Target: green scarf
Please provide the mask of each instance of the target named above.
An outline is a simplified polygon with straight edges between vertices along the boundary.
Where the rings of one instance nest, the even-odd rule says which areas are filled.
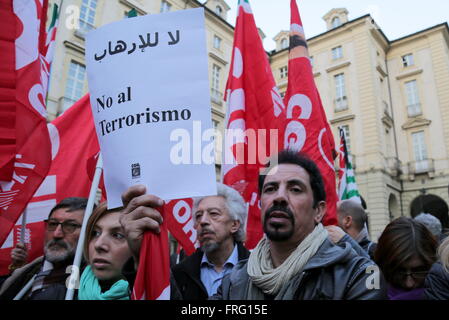
[[[129,286],[128,282],[124,280],[120,280],[114,283],[108,291],[101,293],[101,287],[98,280],[95,276],[90,266],[87,266],[83,272],[80,281],[80,286],[78,294],[78,299],[81,300],[129,300],[129,292],[128,290]]]

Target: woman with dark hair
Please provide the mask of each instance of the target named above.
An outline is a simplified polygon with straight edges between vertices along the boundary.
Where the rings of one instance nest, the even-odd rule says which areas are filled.
[[[89,219],[86,231],[86,239],[84,245],[84,256],[88,264],[82,273],[78,295],[78,300],[129,300],[130,294],[130,286],[123,273],[124,266],[131,257],[131,253],[121,225],[119,220],[121,208],[111,210],[107,210],[107,206],[105,202],[98,206]]]
[[[374,255],[374,260],[380,268],[388,284],[388,296],[390,300],[418,300],[425,299],[424,294],[424,281],[428,272],[432,265],[436,261],[437,241],[430,231],[421,223],[406,217],[401,217],[388,224],[379,239],[377,247]]]

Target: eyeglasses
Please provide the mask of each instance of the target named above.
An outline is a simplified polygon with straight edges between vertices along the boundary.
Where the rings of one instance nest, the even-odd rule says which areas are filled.
[[[44,220],[44,221],[47,225],[47,230],[50,231],[55,231],[60,224],[63,232],[68,234],[73,233],[76,229],[81,227],[81,225],[70,221],[59,222],[56,220]]]
[[[425,279],[428,273],[427,271],[418,271],[414,272],[400,272],[398,273],[400,277],[404,280],[409,276],[410,276],[415,280],[421,280]]]

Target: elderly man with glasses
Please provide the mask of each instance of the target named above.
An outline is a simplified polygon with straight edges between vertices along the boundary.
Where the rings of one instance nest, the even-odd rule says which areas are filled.
[[[25,293],[21,293],[20,298],[26,300],[64,300],[66,292],[66,280],[69,275],[67,268],[72,265],[75,254],[85,210],[87,203],[87,199],[74,197],[64,199],[52,209],[46,222],[46,227],[44,241],[44,255],[25,265],[19,268],[17,266],[24,263],[27,255],[25,246],[15,248],[12,253],[13,264],[9,267],[12,273],[5,281],[0,289],[0,300],[10,300],[16,298],[18,294],[24,287],[28,287]]]

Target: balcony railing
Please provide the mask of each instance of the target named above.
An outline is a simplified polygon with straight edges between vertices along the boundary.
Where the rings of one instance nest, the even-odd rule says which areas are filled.
[[[422,114],[421,108],[421,104],[420,103],[417,103],[413,104],[407,105],[407,110],[409,118],[410,117],[414,117],[418,116]]]
[[[345,95],[334,100],[335,106],[335,111],[342,111],[348,109],[348,105],[347,98]]]
[[[215,89],[211,89],[211,100],[215,103],[219,105],[222,105],[223,98],[223,94],[217,90]]]
[[[434,164],[434,159],[423,159],[425,160],[412,161],[408,163],[408,168],[409,174],[413,175],[425,173],[432,173],[435,171]]]

